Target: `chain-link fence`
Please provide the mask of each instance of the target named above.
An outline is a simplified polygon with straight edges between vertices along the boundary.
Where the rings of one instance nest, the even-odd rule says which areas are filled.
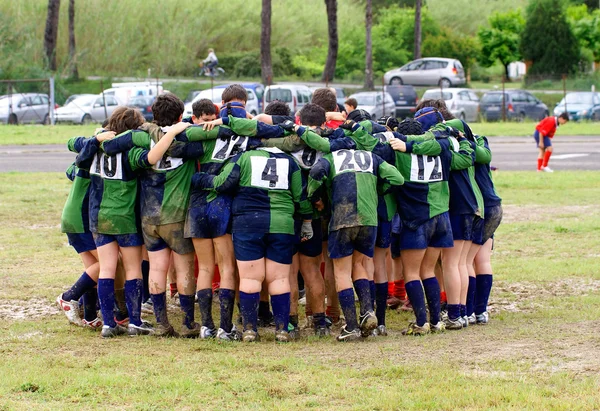
[[[48,78],[46,79],[29,79],[7,80],[0,80],[0,123],[9,124],[39,123],[42,124],[54,124],[54,111],[55,107],[54,96],[54,78]]]

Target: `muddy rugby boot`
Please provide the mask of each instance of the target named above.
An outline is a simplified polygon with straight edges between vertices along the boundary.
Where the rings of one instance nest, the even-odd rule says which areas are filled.
[[[184,324],[182,325],[181,330],[179,334],[181,338],[198,338],[200,334],[201,328],[199,323],[195,322],[193,322],[191,328]]]
[[[446,327],[445,323],[442,321],[440,321],[436,324],[430,324],[430,331],[433,333],[440,333],[445,331]]]
[[[346,324],[341,330],[340,334],[336,337],[336,340],[340,342],[347,342],[356,341],[361,339],[361,329],[357,328],[353,330],[348,330]]]
[[[112,338],[118,336],[123,335],[127,333],[127,328],[124,327],[118,324],[114,327],[111,327],[107,325],[103,325],[101,332],[101,337],[104,338]]]
[[[378,325],[372,332],[372,336],[388,336],[387,329],[385,325]]]
[[[275,332],[275,341],[278,342],[291,342],[295,337],[295,335],[293,335],[287,331],[283,330],[280,330]]]
[[[233,326],[231,332],[227,333],[224,329],[220,328],[218,329],[216,337],[218,340],[227,341],[240,341],[242,340],[242,336],[241,332],[237,330],[235,326]]]
[[[128,324],[127,328],[127,332],[129,336],[152,335],[154,330],[150,323],[144,321],[140,324],[142,325],[137,326],[131,323]]]
[[[56,298],[56,302],[59,308],[65,315],[70,323],[78,326],[82,326],[82,319],[79,312],[79,302],[74,300],[70,301],[62,300],[62,294]]]
[[[205,339],[214,338],[216,335],[216,329],[207,327],[206,326],[202,326],[200,330],[200,337],[201,339]]]
[[[260,337],[257,331],[252,330],[250,329],[251,330],[246,330],[243,332],[242,341],[245,342],[256,342],[260,341]]]
[[[82,320],[82,324],[84,328],[88,328],[93,330],[97,330],[103,327],[103,323],[101,319],[97,317],[97,318],[91,321],[88,321],[84,319]]]
[[[414,322],[409,323],[409,324],[408,328],[402,331],[403,336],[404,335],[411,335],[418,336],[425,335],[430,333],[430,324],[426,322],[423,326],[419,326]]]
[[[476,323],[482,325],[488,324],[489,320],[489,313],[486,311],[482,313],[477,315],[476,316]]]
[[[368,337],[371,333],[377,326],[377,319],[373,311],[369,311],[359,317],[359,325],[361,332],[362,337]]]

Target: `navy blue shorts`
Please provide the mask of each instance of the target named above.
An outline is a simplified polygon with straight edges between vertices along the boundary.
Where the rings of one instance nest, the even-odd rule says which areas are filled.
[[[88,231],[84,233],[66,233],[68,240],[69,244],[75,249],[78,254],[96,249],[96,245],[92,233]]]
[[[414,230],[412,230],[404,224],[400,234],[400,250],[413,249],[426,249],[427,247],[446,248],[454,247],[451,224],[448,212],[444,212],[426,221]]]
[[[188,208],[185,225],[184,237],[189,238],[217,238],[231,232],[231,217],[232,197],[225,195],[220,195],[212,201],[198,206]]]
[[[492,207],[485,208],[485,217],[483,220],[482,224],[480,224],[476,230],[474,229],[473,241],[475,244],[482,245],[486,243],[491,237],[492,239],[496,230],[500,224],[502,219],[503,213],[501,205],[499,205]]]
[[[395,214],[392,221],[392,233],[395,234],[400,234],[402,227],[402,226],[401,220],[398,214]]]
[[[142,235],[137,233],[133,234],[114,235],[104,234],[93,234],[94,241],[97,248],[115,241],[118,243],[119,247],[127,247],[140,246],[144,244],[143,240]]]
[[[546,147],[552,146],[551,138],[547,137],[543,137],[544,145]],[[533,135],[536,142],[536,146],[539,146],[539,131],[537,130],[535,130],[534,135]]]
[[[375,245],[376,247],[385,249],[390,247],[392,239],[391,240],[392,230],[392,221],[384,221],[379,218],[378,223],[376,241]]]
[[[323,240],[322,233],[322,226],[321,219],[313,219],[312,221],[313,237],[307,241],[301,242],[300,239],[300,232],[302,224],[302,220],[296,221],[296,241],[294,253],[299,252],[304,255],[310,257],[319,257],[322,253],[322,244]]]
[[[450,214],[450,220],[452,229],[453,239],[456,241],[461,240],[468,241],[472,241],[473,237],[474,222],[476,215],[472,214]]]
[[[401,237],[400,233],[392,233],[391,238],[392,238],[391,243],[390,252],[391,250],[391,255],[393,259],[399,258],[401,253],[400,245],[400,241]]]
[[[295,236],[290,234],[252,233],[234,233],[232,238],[236,260],[241,261],[252,261],[266,258],[281,264],[291,264],[294,251]]]
[[[371,258],[373,257],[376,238],[377,236],[377,227],[367,226],[359,226],[355,227],[343,228],[329,233],[328,240],[328,251],[329,257],[333,259],[346,257],[352,255],[355,250]]]

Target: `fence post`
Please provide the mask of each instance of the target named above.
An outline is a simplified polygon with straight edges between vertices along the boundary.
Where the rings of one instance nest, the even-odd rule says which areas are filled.
[[[49,95],[50,105],[49,109],[50,123],[51,125],[55,125],[55,112],[54,114],[55,106],[55,89],[54,76],[49,77]]]
[[[502,119],[504,123],[506,120],[506,104],[505,85],[505,75],[502,75]]]
[[[386,113],[385,112],[386,101],[385,96],[385,82],[383,76],[382,77],[382,93],[383,111],[383,115],[384,117]],[[375,120],[377,120],[376,118]]]
[[[159,78],[157,75],[156,80],[156,96],[160,95],[159,94]]]
[[[565,112],[569,113],[568,112],[567,106],[566,91],[566,74],[564,74],[562,75],[563,85],[563,96],[565,103]]]

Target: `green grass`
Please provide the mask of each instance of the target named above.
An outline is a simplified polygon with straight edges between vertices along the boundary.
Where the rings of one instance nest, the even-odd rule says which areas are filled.
[[[462,409],[466,410],[489,409],[600,409],[600,353],[596,323],[600,315],[600,211],[596,210],[600,191],[600,174],[593,172],[564,172],[546,176],[531,172],[497,172],[494,177],[505,208],[505,220],[497,233],[494,259],[496,284],[491,299],[492,307],[503,308],[494,312],[489,327],[471,327],[463,332],[417,338],[402,337],[399,333],[412,316],[388,311],[389,338],[345,345],[306,337],[290,345],[276,345],[268,333],[259,345],[223,344],[207,341],[157,340],[150,338],[102,340],[95,333],[68,326],[62,314],[58,314],[51,301],[80,274],[81,264],[59,228],[61,210],[70,186],[62,173],[0,173],[0,319],[0,409],[54,409],[67,407],[152,410],[177,408],[186,409]],[[6,317],[6,307],[28,314],[27,319],[18,321]],[[177,322],[180,317],[177,311],[170,312]]]

